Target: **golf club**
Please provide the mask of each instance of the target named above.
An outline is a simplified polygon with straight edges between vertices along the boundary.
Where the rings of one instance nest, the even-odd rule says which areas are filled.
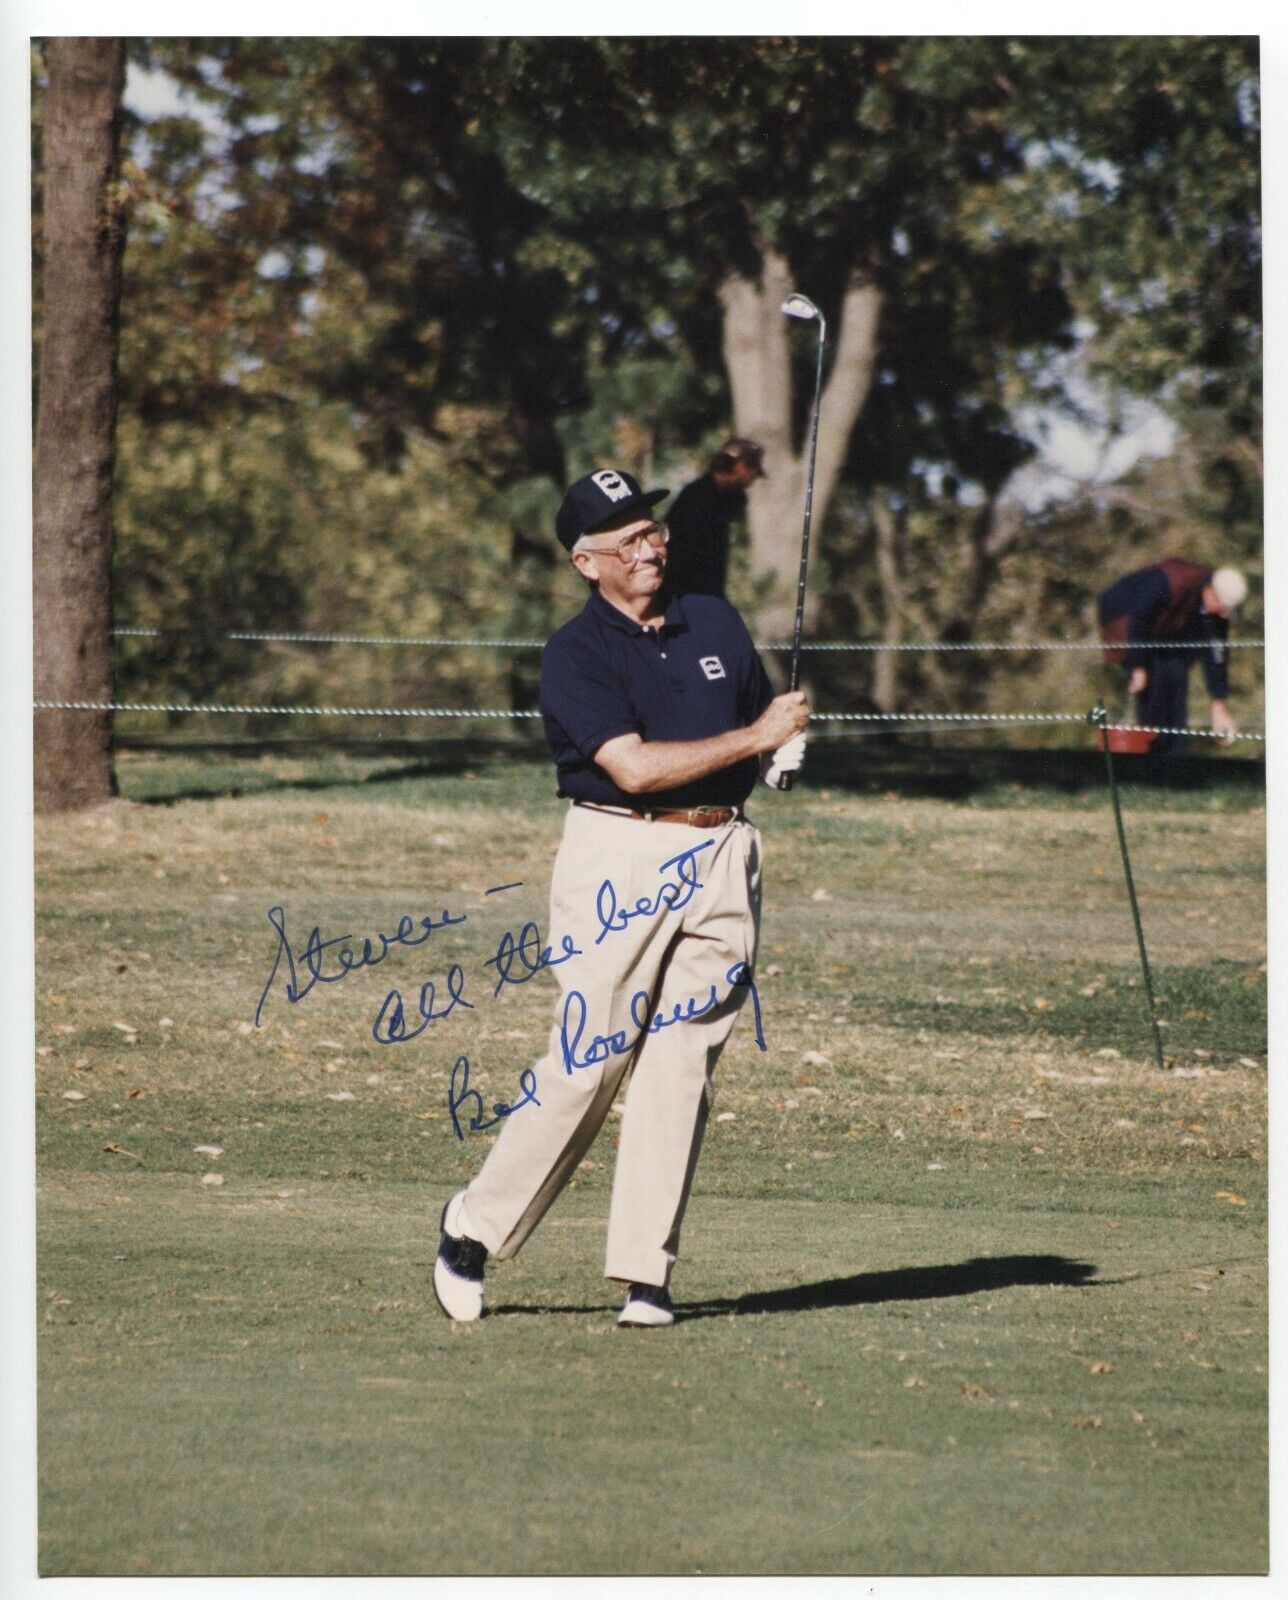
[[[819,331],[816,376],[806,483],[801,551],[788,687],[794,692],[798,686],[800,649],[804,614],[814,478],[826,324],[821,311],[804,295],[792,293],[782,303],[781,310],[785,315],[801,321],[817,320]],[[785,774],[784,789],[792,788],[792,773]]]

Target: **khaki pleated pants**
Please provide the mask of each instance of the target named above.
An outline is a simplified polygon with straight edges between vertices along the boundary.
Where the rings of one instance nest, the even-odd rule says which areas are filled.
[[[759,932],[761,839],[745,820],[704,830],[571,806],[552,875],[550,921],[542,937],[558,957],[566,933],[581,953],[551,968],[560,990],[547,1054],[534,1067],[538,1104],[526,1104],[506,1120],[480,1171],[464,1193],[462,1225],[498,1259],[518,1252],[588,1152],[630,1069],[610,1209],[605,1273],[610,1278],[662,1286],[667,1283],[711,1103],[713,1070],[746,995]]]

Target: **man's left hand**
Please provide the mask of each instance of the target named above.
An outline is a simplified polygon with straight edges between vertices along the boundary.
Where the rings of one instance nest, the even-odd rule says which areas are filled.
[[[802,731],[786,741],[769,755],[762,772],[762,779],[768,787],[782,789],[787,775],[797,772],[804,762],[807,735]]]
[[[1236,731],[1236,725],[1230,713],[1226,702],[1213,700],[1211,707],[1211,726],[1213,733],[1217,734],[1228,740],[1232,738]]]

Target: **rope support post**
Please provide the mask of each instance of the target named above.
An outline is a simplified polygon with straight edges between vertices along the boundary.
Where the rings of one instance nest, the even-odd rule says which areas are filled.
[[[1117,835],[1134,924],[1157,1063],[1160,1070],[1167,1070],[1158,1020],[1148,957],[1130,863],[1111,749],[1109,715],[1103,703],[1098,701],[1087,716],[1087,721],[1099,729],[1105,757]]]

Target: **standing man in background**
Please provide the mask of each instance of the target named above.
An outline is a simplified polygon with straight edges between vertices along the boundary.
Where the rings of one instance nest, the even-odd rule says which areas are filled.
[[[668,568],[669,588],[673,594],[698,593],[724,598],[729,554],[731,518],[745,511],[747,488],[762,476],[762,446],[749,439],[732,437],[713,456],[707,472],[680,491],[666,518],[671,534]]]
[[[1200,654],[1211,701],[1211,731],[1228,736],[1236,730],[1228,708],[1228,635],[1230,615],[1247,599],[1247,584],[1242,574],[1229,567],[1214,568],[1172,557],[1125,575],[1099,596],[1098,612],[1106,659],[1128,667],[1128,690],[1136,699],[1137,722],[1144,726],[1186,728],[1188,678],[1192,657]],[[1180,753],[1184,745],[1183,734],[1159,734],[1152,747],[1152,754]],[[1168,644],[1209,646],[1203,650],[1158,648]]]
[[[540,704],[560,795],[571,801],[553,870],[546,956],[561,989],[547,1054],[522,1076],[531,1100],[507,1119],[476,1177],[447,1201],[432,1282],[441,1308],[454,1321],[473,1321],[482,1315],[486,1258],[508,1259],[519,1250],[585,1157],[628,1075],[609,1217],[605,1275],[628,1285],[621,1325],[659,1328],[675,1321],[668,1286],[711,1101],[713,1070],[752,982],[759,924],[761,839],[742,808],[758,777],[774,788],[803,763],[809,708],[799,691],[775,696],[741,617],[724,599],[704,595],[670,596],[665,587],[669,529],[651,511],[668,490],[644,490],[630,474],[605,467],[571,485],[556,517],[556,535],[591,592],[581,612],[554,634],[542,654]]]

